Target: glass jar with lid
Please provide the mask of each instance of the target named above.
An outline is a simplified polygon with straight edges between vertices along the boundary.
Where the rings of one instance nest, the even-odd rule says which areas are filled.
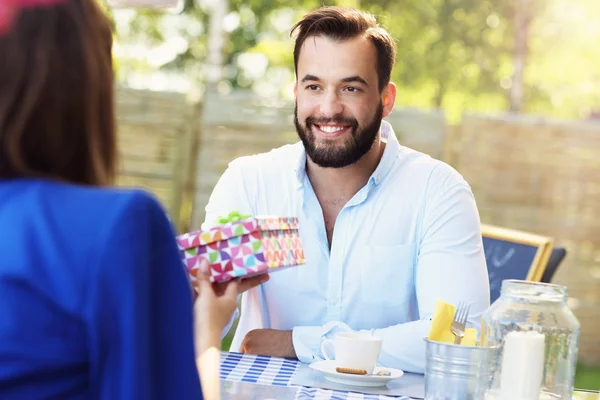
[[[500,298],[493,303],[483,315],[481,331],[481,345],[499,345],[501,354],[498,359],[491,385],[490,398],[500,398],[500,389],[502,369],[503,349],[507,335],[514,336],[511,332],[521,332],[525,335],[539,333],[543,343],[539,355],[544,367],[540,369],[541,385],[540,399],[568,399],[572,397],[580,331],[580,323],[567,305],[567,287],[557,285],[517,280],[504,280],[502,286]],[[519,354],[523,362],[514,362],[517,368],[527,360],[528,354]],[[527,345],[524,352],[527,353]]]

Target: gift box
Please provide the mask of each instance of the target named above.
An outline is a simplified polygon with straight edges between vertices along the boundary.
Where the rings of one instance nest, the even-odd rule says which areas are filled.
[[[177,241],[183,261],[192,279],[195,279],[201,260],[207,260],[210,267],[211,282],[221,282],[240,277],[249,277],[306,263],[302,245],[298,230],[298,219],[294,217],[247,217],[242,219],[226,222],[207,230],[187,233],[178,236]]]

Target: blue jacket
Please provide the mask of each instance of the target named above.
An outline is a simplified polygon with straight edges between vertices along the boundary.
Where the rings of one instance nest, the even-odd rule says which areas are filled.
[[[109,400],[202,399],[193,346],[192,292],[174,240],[174,232],[163,209],[153,197],[143,191],[84,187],[34,179],[0,180],[0,398],[17,399],[104,399]]]

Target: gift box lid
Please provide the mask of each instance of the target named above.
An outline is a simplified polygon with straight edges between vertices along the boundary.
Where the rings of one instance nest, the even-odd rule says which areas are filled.
[[[298,230],[298,218],[294,217],[284,217],[262,216],[255,217],[257,222],[259,230],[265,231],[268,230]]]
[[[176,239],[180,250],[185,250],[212,243],[227,240],[231,238],[248,234],[255,236],[260,234],[261,231],[287,230],[298,230],[298,219],[295,217],[283,217],[257,216],[235,221],[228,222],[211,228],[207,230],[196,231],[179,235]]]

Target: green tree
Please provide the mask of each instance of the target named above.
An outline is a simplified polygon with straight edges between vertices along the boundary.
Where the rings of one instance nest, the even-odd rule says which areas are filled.
[[[337,0],[324,1],[316,0],[230,0],[230,10],[225,20],[226,32],[222,90],[275,88],[269,94],[291,95],[285,86],[293,81],[292,43],[288,31],[304,12],[322,5],[343,4],[357,6],[376,15],[379,21],[390,30],[398,45],[398,55],[393,77],[399,88],[398,104],[410,106],[444,108],[451,121],[457,121],[464,110],[487,111],[508,110],[513,96],[513,110],[576,117],[598,107],[598,65],[600,57],[595,45],[600,37],[595,16],[600,14],[599,3],[582,0],[529,0],[526,18],[520,18],[513,0]],[[118,40],[155,45],[165,42],[166,36],[165,21],[170,20],[185,45],[175,57],[160,65],[160,71],[180,72],[197,83],[202,83],[207,52],[208,15],[206,7],[191,0],[187,0],[185,10],[177,16],[143,12],[136,13],[126,28],[116,34]],[[128,72],[156,68],[139,61],[129,62],[125,57],[119,62],[125,77]],[[515,73],[515,53],[523,52],[524,74]],[[523,81],[519,107],[514,106],[515,83]],[[517,23],[527,21],[525,35],[517,35]],[[576,19],[570,12],[579,9]]]

